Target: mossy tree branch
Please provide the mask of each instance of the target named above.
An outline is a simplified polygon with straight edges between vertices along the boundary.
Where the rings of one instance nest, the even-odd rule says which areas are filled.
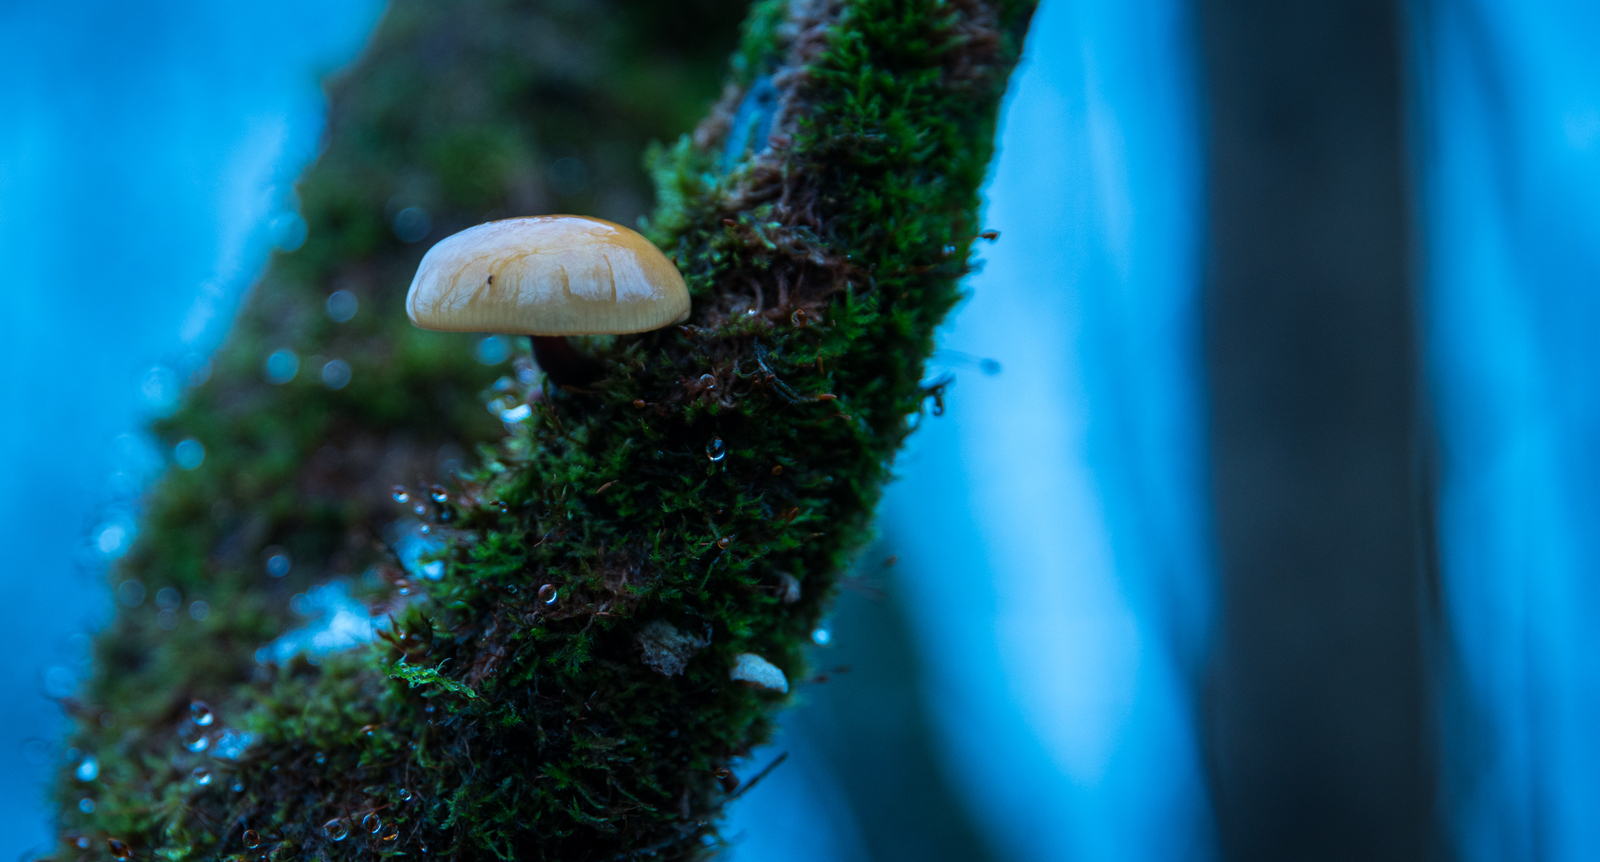
[[[768,0],[752,9],[724,98],[694,135],[652,155],[660,202],[649,230],[683,270],[695,302],[690,326],[587,344],[605,372],[592,386],[558,391],[505,377],[494,394],[522,420],[450,489],[423,503],[432,536],[448,538],[443,578],[428,583],[384,557],[378,496],[397,467],[355,462],[362,447],[407,462],[398,435],[486,440],[490,428],[474,428],[464,394],[487,383],[450,337],[408,332],[385,342],[375,323],[361,344],[268,288],[222,360],[220,372],[162,432],[199,437],[212,454],[198,471],[170,479],[155,497],[141,545],[119,572],[206,598],[220,611],[202,625],[165,630],[157,608],[125,611],[100,642],[101,672],[82,703],[78,745],[98,758],[94,813],[66,813],[69,854],[188,857],[426,854],[512,859],[705,858],[717,844],[716,818],[738,788],[728,766],[767,738],[785,695],[736,683],[729,672],[746,653],[765,658],[796,684],[805,678],[802,651],[850,554],[861,546],[893,456],[932,393],[920,381],[935,327],[959,297],[1000,98],[1032,6],[1022,0],[858,0],[802,3]],[[373,263],[382,225],[360,180],[395,142],[425,134],[463,197],[516,187],[520,137],[488,124],[394,127],[472,93],[470,87],[421,105],[371,98],[372,115],[334,130],[334,145],[304,187],[313,243],[276,263],[267,284],[360,282],[394,302],[406,256]],[[287,628],[280,587],[250,563],[270,543],[318,562],[298,584],[372,565],[366,597],[395,620],[377,648],[256,665],[245,657]],[[292,402],[250,379],[267,349],[284,340],[343,348],[369,382],[330,394],[301,383]],[[380,88],[383,76],[419,73],[383,58],[383,45],[426,46],[401,6],[350,88]],[[188,705],[201,697],[218,720],[200,725]],[[73,804],[84,785],[65,777],[61,797]]]

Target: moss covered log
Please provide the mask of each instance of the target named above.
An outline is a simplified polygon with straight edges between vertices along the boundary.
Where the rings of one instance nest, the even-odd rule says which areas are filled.
[[[139,542],[111,576],[126,606],[97,642],[97,676],[68,707],[79,720],[59,788],[64,858],[300,858],[411,855],[517,859],[705,858],[717,852],[719,812],[742,789],[730,766],[766,738],[786,694],[730,678],[744,655],[780,668],[792,693],[806,678],[802,651],[850,554],[861,546],[894,453],[938,389],[921,381],[935,326],[954,304],[978,228],[976,195],[990,157],[997,107],[1032,7],[1022,0],[784,1],[751,8],[723,95],[693,134],[651,154],[658,203],[646,232],[678,262],[695,302],[688,326],[584,343],[605,374],[585,388],[554,389],[521,357],[497,370],[473,359],[471,339],[405,329],[399,301],[423,245],[401,245],[387,226],[397,207],[429,208],[437,236],[494,215],[563,210],[626,218],[627,170],[604,167],[644,136],[666,137],[709,62],[685,46],[708,44],[728,9],[648,3],[517,8],[484,2],[447,11],[403,2],[390,11],[367,57],[335,93],[330,148],[300,187],[310,231],[305,247],[275,260],[212,375],[157,432],[203,443],[205,462],[153,491]],[[295,638],[296,610],[348,594],[380,620],[374,644],[332,652]],[[261,364],[275,351],[292,351],[303,370],[289,382],[264,381]],[[342,324],[322,312],[331,291],[358,298],[360,312]],[[336,357],[351,367],[348,386],[330,389],[317,370]],[[540,170],[561,152],[572,153],[564,173]]]

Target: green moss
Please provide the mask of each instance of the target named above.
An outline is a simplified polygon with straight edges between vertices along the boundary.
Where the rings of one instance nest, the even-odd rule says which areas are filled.
[[[162,432],[199,437],[210,453],[202,469],[170,478],[155,497],[141,544],[118,575],[206,596],[214,616],[166,631],[154,608],[128,610],[100,641],[101,670],[82,712],[112,707],[123,732],[84,720],[75,741],[103,763],[95,813],[62,815],[69,832],[104,857],[109,836],[161,857],[431,855],[511,859],[703,858],[717,845],[716,817],[734,792],[727,766],[767,738],[783,695],[749,689],[728,678],[739,653],[760,654],[803,684],[803,648],[850,554],[862,546],[891,460],[932,391],[920,382],[934,327],[959,297],[999,100],[1031,8],[1023,3],[858,0],[839,4],[758,3],[734,59],[734,85],[695,136],[651,157],[660,203],[648,230],[675,257],[696,302],[690,326],[587,344],[607,373],[590,389],[557,391],[504,378],[490,394],[529,405],[532,414],[428,507],[433,535],[448,538],[443,579],[424,584],[400,570],[381,539],[385,486],[448,440],[467,448],[494,435],[472,395],[490,382],[454,338],[401,328],[396,295],[414,254],[377,259],[386,243],[384,171],[402,164],[430,166],[411,194],[465,224],[526,175],[536,137],[469,117],[422,123],[473,87],[384,60],[427,43],[420,6],[399,7],[350,89],[377,88],[335,133],[360,145],[330,150],[303,188],[312,234],[304,249],[277,262],[217,372]],[[338,574],[365,570],[364,596],[394,615],[380,647],[259,667],[245,657],[287,627],[287,594]],[[769,75],[781,93],[772,146],[718,175],[721,140],[753,74]],[[358,383],[331,393],[307,374],[280,388],[257,383],[260,358],[287,343],[350,358]],[[334,286],[388,284],[389,303],[340,329],[305,301]],[[234,759],[193,755],[182,744],[217,731],[185,717],[192,697],[210,700],[236,744],[248,732],[251,745]],[[641,629],[666,624],[681,632],[688,663],[670,677],[641,648]],[[487,63],[496,104],[513,104],[543,79],[509,60]],[[282,545],[297,562],[281,581],[260,573],[260,550]],[[628,106],[631,97],[601,88],[595,105]],[[644,62],[631,52],[618,79],[635,81]],[[555,97],[549,114],[577,109]],[[582,77],[582,63],[551,74]],[[370,814],[381,831],[357,831]],[[64,803],[80,794],[67,778]]]

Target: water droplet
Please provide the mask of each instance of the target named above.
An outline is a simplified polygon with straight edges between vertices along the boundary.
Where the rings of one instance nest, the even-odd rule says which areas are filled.
[[[79,801],[78,807],[81,812],[86,814],[93,813],[97,808],[95,801],[91,798],[85,797]]]
[[[274,244],[280,251],[291,252],[299,248],[304,242],[307,235],[308,226],[303,217],[295,212],[286,212],[278,215],[269,223],[269,229],[274,240]]]
[[[419,502],[413,506],[413,513],[420,516],[426,515],[427,511],[426,505],[420,502]]]
[[[718,540],[716,544],[719,549],[726,550],[731,544],[731,538],[725,537]]]
[[[546,584],[541,586],[537,594],[540,601],[547,605],[551,605],[555,603],[559,597],[557,589],[551,584]]]
[[[524,421],[530,417],[532,413],[532,409],[530,405],[524,403],[503,411],[499,415],[502,422],[509,424],[513,424]]]
[[[115,838],[107,838],[107,844],[108,848],[113,857],[120,859],[127,859],[132,857],[132,851],[128,844]]]
[[[394,217],[391,226],[396,237],[406,243],[415,243],[427,237],[432,227],[431,216],[425,209],[415,206],[410,206],[400,210]]]
[[[280,578],[288,574],[292,567],[292,559],[284,548],[277,546],[270,546],[262,551],[265,558],[265,567],[267,572],[271,577]]]
[[[433,485],[430,490],[430,495],[433,501],[437,503],[443,503],[447,502],[449,498],[446,489],[439,485]]]
[[[822,625],[814,629],[811,634],[811,638],[816,645],[827,645],[831,640],[831,629],[826,625]]]
[[[409,801],[412,797],[412,793],[407,789],[403,788],[398,791],[398,797],[402,802]]]
[[[325,753],[318,751],[314,757],[314,762],[320,765],[325,764],[327,759]]]
[[[243,846],[247,849],[257,849],[260,845],[260,836],[255,830],[247,830],[243,833],[242,840]]]
[[[205,450],[203,444],[198,440],[191,437],[181,441],[174,447],[173,454],[175,463],[183,470],[193,470],[200,466],[205,456]]]
[[[376,834],[383,826],[382,822],[376,814],[368,813],[361,822],[361,827],[363,831]]]
[[[507,593],[512,595],[516,595],[518,591],[518,587],[515,585],[507,585],[505,589]]]
[[[633,407],[637,409],[643,409],[649,405],[644,400],[640,399],[635,399],[632,403]]]
[[[235,793],[242,793],[245,787],[242,781],[237,780],[230,786],[230,790]]]
[[[339,842],[345,840],[349,834],[349,826],[348,821],[344,818],[336,818],[326,821],[323,825],[323,829],[326,836],[331,840],[335,842]]]
[[[731,776],[731,771],[725,767],[720,767],[715,772],[715,777],[720,780],[725,779]]]
[[[286,384],[296,376],[299,368],[299,358],[294,352],[287,349],[281,349],[271,354],[265,362],[265,375],[268,382],[275,385]]]
[[[181,593],[175,588],[169,587],[158,591],[156,599],[157,606],[164,609],[176,609],[181,603]]]
[[[209,726],[214,722],[215,716],[209,705],[202,701],[192,701],[190,708],[191,718],[197,726],[205,727]]]
[[[383,829],[379,837],[380,840],[386,842],[392,842],[397,840],[399,836],[399,831],[397,825],[391,823]]]
[[[409,495],[405,487],[400,485],[393,486],[392,496],[394,500],[399,503],[405,503],[409,501]]]
[[[708,373],[701,375],[698,381],[700,385],[703,389],[713,389],[716,385],[716,381],[714,376]]]
[[[771,475],[776,476],[781,475],[783,471],[782,465],[776,465],[770,470]]]
[[[326,303],[326,310],[329,317],[336,322],[347,322],[353,318],[359,309],[359,300],[354,294],[346,290],[337,290],[329,296]]]
[[[79,849],[89,849],[92,844],[91,840],[86,836],[79,836],[74,843]]]
[[[512,344],[509,338],[497,335],[488,335],[478,342],[475,348],[475,357],[481,364],[490,366],[499,365],[511,356],[512,350]]]
[[[146,596],[146,589],[142,582],[136,579],[128,579],[120,583],[116,590],[117,600],[126,607],[137,607],[142,604]]]
[[[321,370],[321,378],[324,385],[329,389],[336,390],[342,389],[350,383],[353,373],[351,366],[345,361],[341,359],[334,359],[324,364]]]
[[[726,454],[726,446],[720,437],[713,437],[706,447],[706,455],[709,461],[716,462],[722,460]]]
[[[204,730],[197,725],[191,719],[182,722],[178,728],[177,737],[184,748],[190,751],[202,751],[210,744]]]
[[[191,775],[198,786],[208,786],[212,780],[212,775],[208,769],[202,765],[192,770]]]
[[[78,780],[86,782],[93,781],[98,777],[99,771],[99,766],[96,758],[90,756],[84,758],[75,770],[75,775]]]

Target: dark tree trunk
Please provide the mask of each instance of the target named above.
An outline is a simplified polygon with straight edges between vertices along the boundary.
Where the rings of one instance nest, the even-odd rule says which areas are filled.
[[[1223,857],[1232,860],[1407,860],[1423,858],[1431,844],[1432,772],[1424,662],[1418,462],[1416,365],[1403,130],[1400,14],[1393,0],[1351,0],[1347,2],[1204,0],[1201,13],[1210,109],[1210,228],[1206,334],[1212,408],[1212,451],[1223,599],[1219,641],[1206,708]]]

